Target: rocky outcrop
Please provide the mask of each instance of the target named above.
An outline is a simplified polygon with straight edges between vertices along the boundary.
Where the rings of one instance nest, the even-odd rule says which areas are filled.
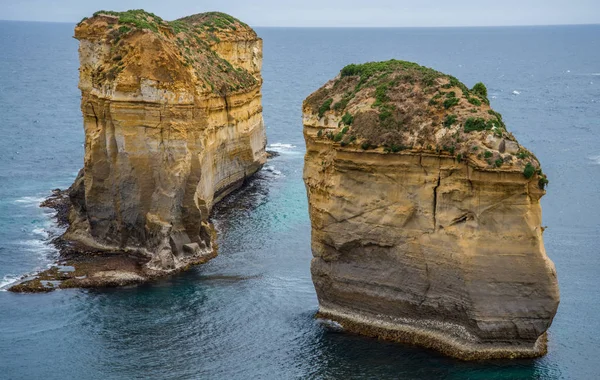
[[[214,12],[190,16],[170,23],[142,10],[122,12],[99,11],[92,18],[83,20],[75,29],[75,38],[79,40],[81,105],[85,132],[85,150],[84,167],[69,193],[72,204],[69,228],[62,239],[99,255],[108,252],[140,257],[143,262],[135,272],[139,279],[180,269],[192,264],[203,262],[216,255],[213,229],[208,219],[213,205],[240,185],[263,165],[266,159],[266,138],[262,115],[261,90],[262,41],[250,27],[229,15]]]
[[[471,90],[452,77],[408,62],[390,61],[348,66],[333,80],[307,98],[303,107],[304,132],[307,149],[304,172],[312,229],[312,275],[319,301],[319,316],[337,321],[350,331],[431,348],[448,355],[467,360],[540,356],[546,352],[546,334],[558,307],[559,295],[555,270],[544,249],[540,201],[547,181],[536,158],[507,131],[500,115],[490,109],[485,86],[479,83]]]

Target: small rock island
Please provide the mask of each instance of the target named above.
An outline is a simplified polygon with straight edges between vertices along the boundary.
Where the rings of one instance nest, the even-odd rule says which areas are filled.
[[[311,271],[319,302],[318,316],[339,322],[346,330],[374,337],[426,347],[463,360],[537,357],[547,353],[547,333],[560,301],[555,269],[544,249],[540,200],[548,182],[534,154],[521,145],[507,129],[500,114],[490,108],[486,87],[480,82],[470,89],[455,78],[411,62],[393,60],[345,66],[339,75],[307,98],[303,105],[303,119],[306,148],[304,178],[309,200],[313,257]]]
[[[79,23],[75,29],[75,38],[79,40],[81,107],[84,122],[85,146],[84,167],[68,192],[58,192],[47,203],[59,210],[59,219],[69,227],[59,241],[62,264],[14,286],[12,291],[47,291],[53,288],[115,286],[136,283],[207,261],[216,256],[215,233],[208,219],[213,205],[241,185],[250,176],[259,170],[266,161],[266,139],[261,102],[262,41],[249,26],[227,14],[215,12],[194,15],[170,22],[141,9],[122,12],[100,11]]]

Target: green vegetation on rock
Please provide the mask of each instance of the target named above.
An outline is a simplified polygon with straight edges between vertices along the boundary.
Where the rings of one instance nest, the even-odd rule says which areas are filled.
[[[487,99],[488,94],[486,86],[483,83],[479,82],[475,84],[471,90],[472,93],[473,91],[473,94],[477,95],[487,100]]]
[[[445,119],[443,125],[447,128],[451,127],[457,120],[457,116],[453,114],[449,115],[447,115]]]
[[[152,32],[159,36],[161,41],[168,43],[175,42],[180,52],[180,58],[184,67],[192,68],[206,90],[218,93],[222,95],[242,89],[256,87],[260,82],[249,72],[241,68],[234,68],[231,63],[221,57],[211,48],[211,44],[220,42],[219,36],[228,35],[241,28],[246,28],[248,33],[254,33],[247,25],[229,15],[218,12],[212,12],[193,15],[177,20],[169,22],[152,13],[139,9],[120,12],[102,10],[94,13],[94,19],[84,18],[78,26],[86,22],[92,22],[97,17],[108,17],[107,34],[111,40],[111,53],[123,59],[112,59],[120,65],[101,69],[98,75],[99,82],[107,79],[112,80],[126,68],[128,62],[125,58],[128,52],[123,41],[137,31]]]
[[[339,76],[309,96],[304,103],[305,111],[317,113],[321,118],[327,111],[339,122],[337,128],[329,127],[332,141],[344,126],[352,125],[352,137],[358,140],[357,146],[365,150],[378,148],[387,153],[395,153],[404,150],[435,152],[439,155],[454,155],[459,162],[465,162],[469,165],[483,165],[482,160],[488,163],[487,170],[491,167],[518,172],[524,169],[525,162],[513,158],[527,158],[526,153],[511,153],[517,140],[507,131],[501,115],[490,108],[487,89],[483,83],[477,83],[470,89],[454,77],[411,62],[391,60],[389,61],[347,65],[340,72]],[[343,134],[337,138],[343,147],[353,142]],[[489,151],[482,147],[489,144],[490,136],[495,147]]]
[[[458,104],[460,99],[453,97],[446,99],[443,103],[444,108],[447,109],[448,109]]]
[[[333,99],[329,98],[319,107],[318,114],[319,118],[322,118],[326,112],[330,110],[330,107],[333,101]]]
[[[536,172],[535,168],[529,161],[525,166],[523,172],[523,176],[524,174],[525,178],[530,179]]]
[[[344,123],[346,125],[352,125],[354,119],[352,115],[350,113],[346,112],[342,118],[342,123]]]

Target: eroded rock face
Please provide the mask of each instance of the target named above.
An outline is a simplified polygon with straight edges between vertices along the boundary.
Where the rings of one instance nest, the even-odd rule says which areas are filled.
[[[396,61],[376,68],[366,75],[359,70],[343,73],[308,98],[304,104],[304,132],[307,149],[304,172],[312,229],[312,275],[319,301],[319,315],[340,322],[346,329],[368,335],[428,347],[462,359],[533,357],[546,353],[546,332],[557,310],[559,295],[555,270],[544,249],[542,234],[540,200],[547,182],[536,159],[507,132],[499,115],[490,110],[485,94],[478,95],[454,79],[431,70]],[[481,130],[471,128],[471,115],[485,119]],[[451,92],[457,100],[448,108],[434,100],[452,98],[445,95]],[[500,141],[489,145],[489,135]],[[513,156],[518,145],[520,155]],[[390,116],[379,117],[386,110]]]
[[[199,261],[213,254],[212,226],[207,222],[212,206],[260,168],[266,160],[266,139],[261,106],[261,90],[262,41],[251,28],[228,15],[213,13],[190,16],[174,22],[166,22],[154,15],[139,10],[122,13],[99,12],[92,18],[82,21],[75,30],[75,38],[79,39],[81,106],[84,118],[85,138],[84,169],[71,190],[71,198],[75,206],[71,215],[71,226],[64,237],[98,249],[141,252],[149,258],[146,268],[157,271],[170,271]]]

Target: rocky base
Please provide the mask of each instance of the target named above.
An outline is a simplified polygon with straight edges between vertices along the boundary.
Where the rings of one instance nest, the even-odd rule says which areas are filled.
[[[500,359],[534,358],[544,356],[547,352],[547,333],[542,334],[534,344],[526,344],[520,345],[479,342],[461,326],[439,322],[421,320],[393,319],[382,316],[370,316],[321,306],[315,317],[334,321],[340,324],[346,331],[374,338],[422,347],[434,350],[447,356],[466,361]]]
[[[186,270],[191,266],[205,263],[218,255],[216,249],[207,250],[204,254],[194,257],[188,261],[186,265],[170,271],[156,271],[146,267],[151,258],[135,252],[113,251],[98,250],[80,243],[66,240],[61,236],[51,241],[59,251],[59,259],[56,264],[49,269],[32,276],[26,276],[7,290],[19,293],[32,293],[49,292],[57,289],[118,287],[139,284],[170,274]],[[47,207],[56,210],[57,223],[61,226],[69,226],[68,216],[72,207],[68,194],[68,190],[55,189],[50,197],[41,203],[40,207]]]

